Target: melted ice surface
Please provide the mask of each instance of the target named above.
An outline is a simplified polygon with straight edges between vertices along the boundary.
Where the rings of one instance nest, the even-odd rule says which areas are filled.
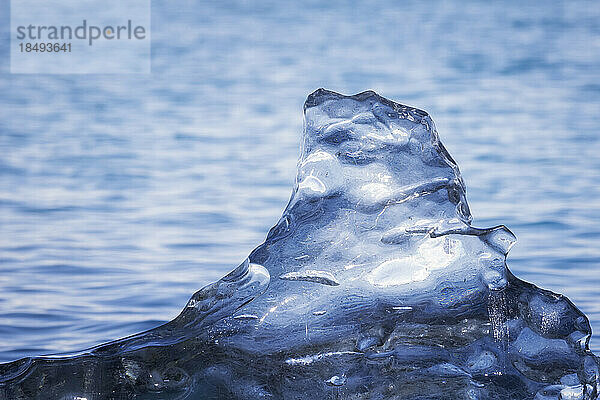
[[[309,96],[305,104],[305,130],[296,181],[290,203],[263,243],[232,273],[196,293],[176,320],[155,329],[68,356],[25,359],[0,366],[0,394],[6,398],[192,398],[215,399],[304,398],[311,397],[359,399],[464,398],[477,399],[594,399],[598,393],[598,361],[587,348],[591,332],[587,318],[567,299],[516,279],[504,263],[515,238],[506,227],[473,228],[459,169],[440,141],[431,118],[423,111],[392,102],[370,91],[347,97],[321,88]]]
[[[391,102],[370,91],[349,97],[320,89],[309,97],[305,106],[305,132],[295,188],[289,204],[277,226],[272,229],[265,243],[252,253],[251,260],[267,267],[272,275],[286,281],[306,281],[341,287],[334,291],[326,287],[273,281],[270,290],[282,293],[306,292],[301,299],[282,304],[250,304],[254,312],[265,315],[264,322],[291,324],[290,318],[300,318],[311,304],[329,309],[347,304],[348,293],[371,294],[368,302],[389,299],[391,307],[428,303],[430,309],[468,302],[491,287],[499,290],[508,283],[503,259],[516,238],[506,228],[478,229],[470,227],[471,216],[465,197],[465,188],[457,166],[440,142],[432,120],[425,112]],[[334,313],[349,318],[345,309]]]

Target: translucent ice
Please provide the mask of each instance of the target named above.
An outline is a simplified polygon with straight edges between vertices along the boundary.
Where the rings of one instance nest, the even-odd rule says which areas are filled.
[[[307,399],[593,399],[598,396],[599,362],[588,348],[591,331],[587,318],[565,297],[538,288],[514,277],[506,267],[506,256],[516,237],[504,226],[483,229],[471,227],[471,215],[465,197],[465,187],[456,164],[441,143],[428,113],[389,101],[370,91],[348,97],[321,89],[310,95],[304,105],[305,129],[296,182],[289,204],[266,238],[235,271],[196,293],[176,319],[155,329],[71,355],[28,358],[0,366],[0,397],[4,399],[132,399]]]

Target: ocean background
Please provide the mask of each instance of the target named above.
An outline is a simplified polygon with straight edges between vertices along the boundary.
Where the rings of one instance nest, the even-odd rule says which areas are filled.
[[[285,207],[293,185],[302,125],[302,104],[309,93],[321,86],[350,95],[370,88],[390,99],[427,110],[435,121],[442,140],[462,171],[476,227],[506,224],[519,238],[507,261],[514,275],[568,297],[590,318],[595,334],[590,347],[600,353],[600,6],[598,2],[448,1],[325,1],[152,1],[152,73],[148,75],[22,75],[9,73],[9,13],[7,0],[0,5],[0,257],[0,362],[31,355],[73,351],[152,328],[176,316],[194,292],[237,266],[264,238]]]

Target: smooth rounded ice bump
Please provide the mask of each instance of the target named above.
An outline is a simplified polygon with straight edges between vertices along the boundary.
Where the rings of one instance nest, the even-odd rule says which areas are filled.
[[[347,380],[344,374],[340,376],[336,375],[334,376],[333,376],[328,380],[326,382],[328,385],[333,386],[344,386]]]
[[[560,391],[559,400],[585,400],[584,385],[577,385],[575,386],[570,386],[565,388]]]
[[[476,373],[484,373],[492,369],[495,365],[497,360],[495,355],[491,352],[487,350],[482,351],[482,352],[471,357],[467,361],[467,367],[471,372]]]
[[[430,275],[430,270],[424,265],[416,263],[410,258],[398,258],[383,262],[370,273],[367,278],[370,283],[376,286],[392,286],[401,285],[424,280]]]
[[[550,385],[545,387],[536,393],[534,400],[560,400],[560,392],[566,387],[563,385]]]
[[[487,286],[492,290],[500,290],[508,285],[508,281],[503,273],[495,270],[487,270],[483,272],[483,278]]]
[[[415,254],[409,257],[401,257],[385,261],[376,267],[368,274],[367,279],[370,283],[376,286],[389,286],[402,285],[415,282],[423,281],[429,277],[432,272],[449,266],[463,255],[463,249],[460,241],[446,237],[432,238],[421,243],[417,248]]]
[[[341,190],[344,184],[344,179],[341,174],[338,160],[335,157],[324,151],[319,151],[308,155],[299,165],[297,178],[298,196],[309,198],[314,198],[327,197],[337,193]]]
[[[499,251],[506,256],[512,247],[516,242],[516,236],[505,227],[502,226],[498,228],[490,231],[490,232],[483,236],[483,239],[491,246]]]
[[[581,329],[587,334],[591,331],[586,319],[580,321],[580,315],[570,302],[561,296],[557,295],[549,295],[538,294],[529,299],[526,316],[535,330],[544,336],[552,338],[564,337],[568,337],[571,333]]]
[[[580,384],[579,378],[578,378],[577,374],[573,373],[574,374],[569,374],[564,376],[560,378],[560,383],[569,386],[575,386]]]

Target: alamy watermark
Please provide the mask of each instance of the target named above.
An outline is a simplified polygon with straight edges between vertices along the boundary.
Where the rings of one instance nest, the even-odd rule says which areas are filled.
[[[150,0],[11,0],[11,73],[150,73]]]

